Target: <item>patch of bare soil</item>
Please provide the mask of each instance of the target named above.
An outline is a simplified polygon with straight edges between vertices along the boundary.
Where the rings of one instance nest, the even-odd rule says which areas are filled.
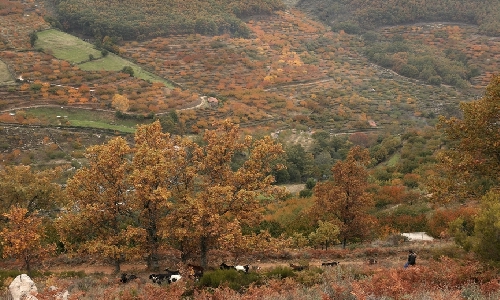
[[[294,194],[298,193],[305,188],[305,184],[286,184],[288,185],[283,185],[290,193]]]

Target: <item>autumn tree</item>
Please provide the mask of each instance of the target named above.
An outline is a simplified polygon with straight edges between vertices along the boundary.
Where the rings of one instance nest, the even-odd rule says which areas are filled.
[[[131,150],[124,138],[116,138],[105,144],[88,148],[86,156],[89,161],[89,165],[79,170],[67,183],[66,193],[71,201],[69,212],[64,214],[57,221],[57,227],[62,241],[67,249],[76,251],[80,253],[96,254],[103,258],[111,260],[115,267],[115,272],[119,272],[121,264],[128,259],[141,257],[140,246],[144,244],[144,232],[136,226],[130,204],[131,188],[129,177],[131,164],[130,159]]]
[[[350,150],[345,161],[339,161],[332,167],[333,181],[322,182],[317,184],[314,189],[314,193],[316,196],[316,201],[310,213],[317,219],[340,224],[340,236],[344,249],[348,240],[353,240],[365,238],[369,236],[371,227],[373,224],[373,218],[368,215],[367,210],[373,207],[373,200],[367,192],[367,181],[368,175],[366,167],[370,162],[369,151],[358,146]]]
[[[179,118],[178,113],[174,110],[173,110],[166,114],[159,116],[159,120],[162,126],[163,131],[166,132],[173,134],[183,135],[185,132],[185,122]]]
[[[128,110],[130,106],[130,102],[128,98],[124,96],[119,94],[115,94],[112,99],[112,107],[123,113],[124,112],[128,111]]]
[[[461,119],[454,117],[447,119],[441,115],[439,121],[438,128],[442,129],[450,142],[448,148],[440,152],[437,157],[440,163],[434,176],[430,177],[428,184],[430,190],[437,201],[448,202],[456,199],[463,201],[470,199],[478,199],[492,188],[500,186],[500,76],[496,76],[490,82],[483,97],[476,101],[459,103],[463,115]]]
[[[10,210],[3,215],[8,219],[7,226],[0,231],[0,236],[4,258],[13,257],[19,260],[23,261],[25,268],[30,274],[33,261],[41,261],[50,255],[55,253],[55,244],[48,244],[44,242],[45,236],[45,229],[42,223],[42,218],[34,213],[29,213],[28,209],[16,206],[12,206]]]
[[[325,247],[325,250],[328,250],[328,246],[339,242],[338,238],[340,233],[340,229],[339,226],[327,221],[324,222],[320,220],[318,223],[318,228],[313,232],[309,234],[309,238],[310,242],[314,245],[320,245]]]
[[[498,221],[500,218],[500,190],[492,190],[482,197],[480,209],[477,215],[471,220],[466,216],[458,218],[450,224],[450,229],[452,234],[455,238],[455,242],[466,250],[471,250],[484,260],[500,263],[500,225]]]
[[[157,121],[151,124],[138,127],[135,134],[135,142],[134,155],[132,163],[133,170],[131,176],[131,181],[134,187],[133,209],[139,214],[139,225],[146,233],[147,264],[149,269],[158,269],[158,251],[162,242],[162,236],[168,236],[177,231],[177,225],[181,226],[183,224],[173,224],[167,227],[162,227],[163,221],[167,215],[171,212],[173,203],[178,198],[184,198],[193,187],[193,179],[196,173],[196,167],[191,160],[191,150],[196,145],[188,139],[162,133],[161,123]]]
[[[61,174],[61,170],[59,168],[40,171],[33,170],[30,166],[24,166],[6,166],[0,170],[0,213],[6,213],[14,205],[27,209],[29,214],[37,210],[43,210],[47,213],[60,208],[64,200],[60,185],[57,181]]]
[[[285,190],[272,186],[274,178],[271,174],[273,163],[283,152],[281,145],[276,143],[268,136],[255,141],[250,135],[241,139],[239,127],[227,120],[216,124],[216,129],[205,131],[202,143],[191,150],[189,160],[193,167],[190,171],[195,173],[193,177],[187,176],[178,179],[177,185],[187,188],[180,193],[174,193],[173,198],[176,204],[168,220],[169,225],[178,245],[185,245],[189,244],[190,248],[183,248],[199,254],[201,266],[207,266],[207,255],[210,250],[224,247],[228,236],[241,236],[241,225],[256,225],[262,215],[258,211],[262,205],[261,199],[268,197],[281,197]],[[237,153],[243,154],[248,158],[238,167],[232,168],[232,161]]]

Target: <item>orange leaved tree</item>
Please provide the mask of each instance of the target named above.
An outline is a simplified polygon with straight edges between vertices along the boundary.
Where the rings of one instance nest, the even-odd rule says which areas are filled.
[[[441,202],[478,200],[490,190],[500,186],[500,75],[493,78],[487,88],[485,95],[480,100],[459,104],[463,115],[461,118],[454,118],[447,119],[441,115],[438,125],[444,131],[445,135],[450,141],[447,149],[440,151],[437,157],[439,162],[436,169],[436,173],[429,177],[428,186],[434,198]]]
[[[236,241],[241,234],[241,226],[245,224],[255,224],[261,216],[259,210],[262,204],[262,199],[273,197],[281,197],[284,191],[273,186],[274,178],[271,174],[275,165],[276,160],[283,152],[281,145],[276,143],[269,136],[255,141],[249,136],[242,137],[238,126],[226,120],[216,125],[216,129],[205,131],[202,142],[198,145],[191,144],[192,148],[186,148],[182,149],[189,157],[188,161],[190,168],[180,176],[176,177],[172,197],[175,203],[171,214],[166,218],[172,243],[185,253],[184,259],[195,253],[200,259],[200,264],[206,267],[208,251],[213,249],[224,248],[227,244],[228,238]],[[236,157],[242,158],[236,163]]]
[[[313,190],[316,197],[315,205],[311,208],[314,217],[340,225],[340,232],[339,236],[342,242],[344,249],[348,240],[359,239],[365,238],[370,235],[372,226],[374,222],[373,218],[368,215],[368,210],[374,206],[372,198],[366,191],[368,174],[366,168],[370,161],[368,150],[356,146],[350,150],[345,161],[339,161],[332,167],[333,181],[318,183]]]
[[[193,189],[193,179],[196,173],[196,169],[191,159],[191,150],[195,145],[191,140],[162,132],[161,122],[157,121],[151,124],[138,127],[135,134],[135,142],[134,155],[132,163],[133,170],[131,174],[131,182],[134,188],[133,208],[137,213],[140,227],[146,232],[147,266],[151,269],[158,269],[158,252],[161,245],[163,236],[167,236],[178,227],[175,223],[172,227],[164,225],[164,220],[171,211],[176,199],[185,197],[186,193]]]
[[[38,210],[42,210],[46,212],[50,212],[59,208],[63,201],[63,195],[61,191],[60,185],[55,182],[60,176],[61,169],[49,169],[41,171],[34,170],[29,166],[6,166],[0,170],[0,213],[5,213],[14,205],[25,208],[31,213]]]
[[[44,243],[45,233],[45,229],[42,223],[42,218],[35,214],[29,214],[27,209],[15,206],[12,206],[8,213],[3,214],[9,220],[0,233],[0,237],[3,250],[3,257],[13,257],[22,261],[24,264],[28,273],[31,273],[31,266],[33,261],[40,261],[54,253],[56,248],[55,244],[48,244]]]
[[[115,138],[106,144],[91,147],[87,150],[88,166],[81,169],[68,181],[66,191],[71,204],[68,213],[64,213],[57,221],[57,227],[63,243],[68,250],[90,254],[97,254],[102,258],[111,260],[115,267],[115,272],[119,272],[121,264],[127,259],[140,257],[142,253],[140,247],[144,242],[144,231],[137,227],[130,202],[131,194],[131,185],[129,179],[131,164],[131,149],[123,138]]]

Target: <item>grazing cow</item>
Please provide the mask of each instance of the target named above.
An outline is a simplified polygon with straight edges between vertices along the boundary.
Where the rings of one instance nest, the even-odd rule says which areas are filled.
[[[182,277],[181,275],[177,274],[173,274],[169,277],[168,282],[168,283],[172,283],[177,281],[181,279]]]
[[[156,274],[150,274],[149,277],[150,280],[154,283],[156,283]]]
[[[150,274],[149,277],[149,279],[151,279],[153,283],[156,283],[161,285],[164,281],[169,281],[171,276],[173,275],[169,274]]]
[[[165,270],[165,271],[167,274],[176,275],[180,275],[180,271],[178,270],[173,271],[168,269],[167,267]]]
[[[373,265],[373,264],[377,264],[379,262],[375,259],[373,258],[369,258],[371,259],[368,259],[368,264]]]
[[[332,261],[334,262],[324,262],[323,261],[322,266],[335,266],[340,264],[340,262]]]
[[[220,264],[220,269],[223,270],[231,269],[235,269],[235,267],[231,265],[227,265],[227,264],[223,262],[224,263]]]
[[[250,265],[238,265],[234,267],[237,271],[242,271],[246,273],[248,273],[250,267],[248,266]]]
[[[295,265],[291,263],[290,262],[290,266],[293,270],[297,271],[301,271],[307,268],[308,267],[304,266]]]
[[[129,282],[130,281],[138,278],[137,276],[132,274],[131,275],[125,274],[127,273],[122,273],[122,274],[120,278],[120,282],[125,283]]]
[[[199,280],[203,275],[204,271],[203,267],[191,264],[187,264],[188,269],[191,269],[192,271],[192,276],[196,279],[194,280]]]

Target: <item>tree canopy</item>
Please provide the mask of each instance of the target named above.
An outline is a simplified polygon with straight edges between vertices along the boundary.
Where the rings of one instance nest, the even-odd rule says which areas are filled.
[[[464,201],[472,199],[478,199],[492,188],[499,186],[500,180],[500,76],[496,76],[491,81],[483,98],[475,101],[461,103],[462,118],[454,117],[447,119],[441,115],[438,126],[450,141],[450,146],[438,154],[439,166],[435,175],[430,177],[429,185],[436,200],[447,202],[454,200]]]
[[[249,1],[233,0],[203,1],[136,1],[132,0],[114,1],[90,0],[54,0],[59,17],[59,22],[68,30],[79,31],[92,36],[101,37],[108,36],[119,37],[126,40],[142,39],[175,34],[198,33],[212,35],[230,33],[241,36],[247,35],[249,31],[239,18],[254,14],[268,14],[276,10],[284,8],[283,2],[275,0],[253,0]]]
[[[370,230],[374,220],[368,215],[368,211],[373,205],[373,200],[367,192],[367,182],[368,174],[366,168],[370,161],[368,150],[364,149],[359,146],[355,146],[349,152],[345,161],[339,161],[332,167],[333,181],[322,182],[317,184],[314,189],[316,200],[312,213],[316,218],[331,222],[340,226],[340,232],[339,236],[342,241],[344,248],[348,240],[363,239],[370,235]]]
[[[207,130],[200,145],[189,139],[162,132],[160,121],[138,127],[135,136],[135,145],[131,148],[123,138],[116,138],[106,144],[89,148],[87,152],[90,166],[80,169],[68,182],[67,190],[68,198],[72,200],[69,212],[56,222],[63,241],[67,247],[86,253],[97,253],[114,261],[117,273],[122,262],[129,258],[140,257],[138,249],[145,249],[149,268],[158,269],[159,249],[176,249],[180,251],[182,260],[199,260],[203,267],[207,265],[208,250],[232,248],[237,241],[243,241],[242,225],[256,225],[261,216],[260,211],[266,199],[280,198],[285,194],[284,189],[273,186],[274,178],[271,174],[275,167],[280,168],[275,162],[284,151],[281,146],[269,137],[255,140],[250,136],[242,137],[238,126],[228,121],[220,122],[214,130]],[[233,164],[233,160],[237,154],[246,158],[238,167]],[[245,243],[259,243],[257,238],[245,239]]]

